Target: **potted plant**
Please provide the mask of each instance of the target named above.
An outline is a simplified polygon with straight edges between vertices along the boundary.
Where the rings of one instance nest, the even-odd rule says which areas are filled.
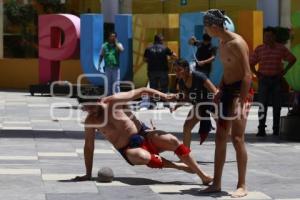
[[[37,15],[35,10],[31,4],[21,4],[19,3],[15,0],[8,0],[4,5],[4,12],[7,17],[7,18],[12,24],[20,27],[20,35],[14,38],[15,42],[13,43],[11,47],[12,53],[15,57],[21,57],[34,56],[35,52],[35,50],[33,47],[34,35],[29,29],[29,25],[34,22],[34,18]]]

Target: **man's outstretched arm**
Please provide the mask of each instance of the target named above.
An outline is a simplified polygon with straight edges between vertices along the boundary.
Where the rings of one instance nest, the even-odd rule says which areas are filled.
[[[142,87],[143,88],[136,89],[126,92],[121,92],[108,97],[103,98],[102,101],[105,103],[123,103],[137,99],[146,94],[147,95],[151,97],[160,97],[161,99],[166,101],[170,99],[169,98],[168,95],[158,91],[150,88]]]

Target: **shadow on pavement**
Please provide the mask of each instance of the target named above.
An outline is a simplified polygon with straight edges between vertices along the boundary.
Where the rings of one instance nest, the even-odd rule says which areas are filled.
[[[115,181],[119,181],[126,184],[136,186],[143,185],[147,185],[160,184],[164,185],[164,184],[168,185],[172,184],[173,185],[194,185],[195,183],[186,182],[176,181],[167,182],[159,181],[151,179],[146,178],[134,177],[118,177],[114,178]]]
[[[230,197],[230,194],[228,192],[224,191],[213,193],[207,193],[201,192],[201,189],[197,188],[191,188],[189,189],[181,190],[174,192],[159,192],[159,194],[166,195],[188,195],[202,197],[220,198],[222,197],[223,198]]]
[[[65,139],[77,139],[84,140],[84,133],[83,131],[51,130],[6,130],[0,129],[0,138],[34,138]],[[277,136],[269,135],[265,137],[258,137],[257,138],[255,134],[246,134],[245,137],[245,141],[248,143],[294,143],[297,141],[290,141],[282,140]],[[183,134],[178,132],[170,132],[174,135],[179,139],[182,140],[182,138]],[[206,141],[214,142],[214,140],[215,134],[211,133],[208,137]],[[199,136],[197,133],[193,133],[192,136],[192,141],[199,141]],[[96,134],[96,139],[101,140],[105,140],[105,138],[100,134]],[[205,141],[204,144],[205,146]]]
[[[213,193],[202,193],[200,189],[199,191],[199,188],[190,188],[192,189],[185,190],[181,190],[181,193],[179,193],[183,195],[186,194],[194,196],[205,197],[205,196],[208,197],[217,198],[226,197],[230,197],[230,194],[228,192],[224,191]],[[163,194],[165,194],[164,192]],[[174,194],[176,194],[175,192]]]
[[[119,181],[119,182],[133,186],[151,185],[158,184],[162,185],[166,184],[167,185],[193,185],[196,183],[184,182],[178,181],[164,182],[156,180],[146,178],[134,177],[116,177],[112,180],[115,181]],[[72,179],[60,180],[57,181],[59,182],[83,182],[81,181],[75,180],[73,177]],[[93,177],[91,180],[87,180],[90,181],[97,181],[97,177]]]

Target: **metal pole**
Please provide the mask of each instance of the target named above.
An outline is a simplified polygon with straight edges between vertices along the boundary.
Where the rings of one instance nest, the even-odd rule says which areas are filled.
[[[109,23],[114,23],[114,16],[119,13],[119,0],[102,0],[102,6],[101,4],[102,13],[104,16],[104,22]]]
[[[280,0],[279,3],[280,3],[279,6],[280,10],[279,11],[279,23],[281,27],[291,28],[291,0]],[[286,45],[288,47],[290,47],[290,39]]]
[[[3,44],[4,46],[3,41],[3,30],[4,32],[3,27],[4,19],[3,4],[3,0],[0,0],[0,59],[3,58],[3,53],[4,55],[3,48],[4,50]]]
[[[279,5],[280,11],[279,9],[280,16],[279,20],[280,20],[279,22],[280,26],[284,27],[291,28],[291,19],[290,21],[291,13],[291,0],[280,0],[280,7]]]

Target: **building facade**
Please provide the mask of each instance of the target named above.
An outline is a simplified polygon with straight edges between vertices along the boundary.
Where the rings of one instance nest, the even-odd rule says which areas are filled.
[[[50,1],[44,0],[0,0],[0,88],[11,89],[27,89],[28,85],[38,83],[38,43],[37,39],[38,31],[37,25],[39,15],[43,14],[60,13],[67,13],[79,16],[84,13],[103,13],[105,22],[108,23],[114,23],[114,14],[122,13],[123,14],[163,14],[197,12],[204,11],[211,8],[217,8],[226,10],[226,14],[237,24],[239,11],[249,11],[259,10],[263,11],[264,21],[264,26],[279,26],[293,28],[294,37],[291,42],[291,48],[296,47],[300,42],[300,25],[298,28],[298,14],[300,11],[300,2],[297,0],[241,0],[187,0],[187,5],[181,5],[179,0],[86,0],[54,0]],[[62,61],[61,74],[61,79],[75,83],[78,75],[82,73],[79,60]],[[239,26],[235,28],[239,33]],[[20,10],[14,10],[16,8]]]

